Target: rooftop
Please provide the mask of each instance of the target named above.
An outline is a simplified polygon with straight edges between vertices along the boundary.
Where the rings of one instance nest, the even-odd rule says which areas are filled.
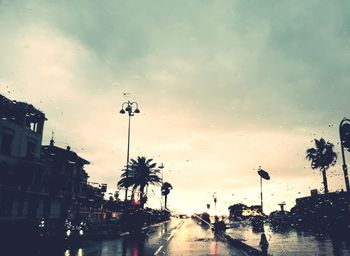
[[[28,122],[38,122],[40,121],[47,120],[44,113],[35,108],[33,105],[23,102],[12,100],[11,100],[0,94],[0,118],[3,119],[8,120],[12,120],[20,124],[22,123],[25,118]]]
[[[54,145],[52,141],[50,145],[45,145],[41,146],[42,151],[42,155],[45,159],[45,157],[52,158],[50,157],[55,157],[67,160],[71,162],[72,164],[79,163],[84,165],[86,164],[90,164],[90,162],[82,158],[76,153],[73,150],[72,152],[70,148],[68,145],[67,149],[61,148]]]

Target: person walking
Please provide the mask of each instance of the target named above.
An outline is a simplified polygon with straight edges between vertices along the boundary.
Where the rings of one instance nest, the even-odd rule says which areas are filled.
[[[268,250],[269,244],[266,237],[265,232],[262,232],[261,235],[261,237],[259,245],[262,251],[263,255],[268,255],[267,252],[268,254]]]

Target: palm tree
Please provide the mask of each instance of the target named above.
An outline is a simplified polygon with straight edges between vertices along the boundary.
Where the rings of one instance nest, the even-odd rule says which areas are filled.
[[[167,197],[170,192],[171,189],[173,189],[172,185],[170,183],[166,182],[164,182],[161,188],[162,195],[166,196],[165,197],[165,209],[167,209]]]
[[[157,163],[152,163],[153,159],[146,159],[146,157],[138,157],[137,160],[131,159],[129,164],[128,173],[127,175],[127,168],[123,169],[124,173],[121,175],[121,179],[118,183],[118,187],[129,188],[131,185],[132,189],[132,197],[137,189],[139,188],[141,196],[140,197],[141,205],[142,209],[146,202],[145,191],[145,187],[151,185],[160,185],[162,180],[158,175],[160,170],[156,168]]]
[[[329,192],[328,189],[327,177],[326,172],[330,166],[334,166],[336,162],[337,158],[337,154],[333,151],[334,146],[331,142],[326,142],[323,138],[319,139],[320,140],[314,139],[316,148],[311,148],[307,149],[306,154],[306,159],[310,160],[312,169],[318,169],[322,172],[325,195]]]

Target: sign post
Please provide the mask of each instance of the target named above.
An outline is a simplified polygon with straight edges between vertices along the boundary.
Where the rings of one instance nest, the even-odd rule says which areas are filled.
[[[259,167],[258,172],[258,173],[260,177],[260,182],[261,194],[260,192],[261,198],[261,211],[263,214],[263,199],[262,184],[262,179],[269,180],[270,180],[270,176],[269,176],[268,172],[265,171]]]

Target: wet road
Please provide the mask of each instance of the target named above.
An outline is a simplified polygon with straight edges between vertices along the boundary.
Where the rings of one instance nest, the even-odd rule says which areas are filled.
[[[314,255],[323,256],[350,256],[350,241],[349,237],[343,237],[343,239],[339,239],[339,237],[332,237],[326,234],[317,233],[309,231],[302,231],[291,228],[276,230],[265,223],[265,231],[269,245],[269,253],[275,256],[316,256]],[[244,240],[246,244],[259,249],[260,236],[261,232],[254,232],[251,226],[247,224],[236,222],[234,226],[226,231],[228,234],[235,238]]]
[[[103,256],[120,255],[127,256],[150,255],[177,255],[175,256],[185,255],[247,255],[223,242],[216,240],[213,234],[209,229],[201,227],[191,219],[172,219],[172,221],[144,229],[142,235],[134,236],[136,235],[125,234],[121,237],[117,239],[101,241],[86,241],[78,248],[74,248],[66,250],[63,255],[68,256],[92,256],[96,255]]]

